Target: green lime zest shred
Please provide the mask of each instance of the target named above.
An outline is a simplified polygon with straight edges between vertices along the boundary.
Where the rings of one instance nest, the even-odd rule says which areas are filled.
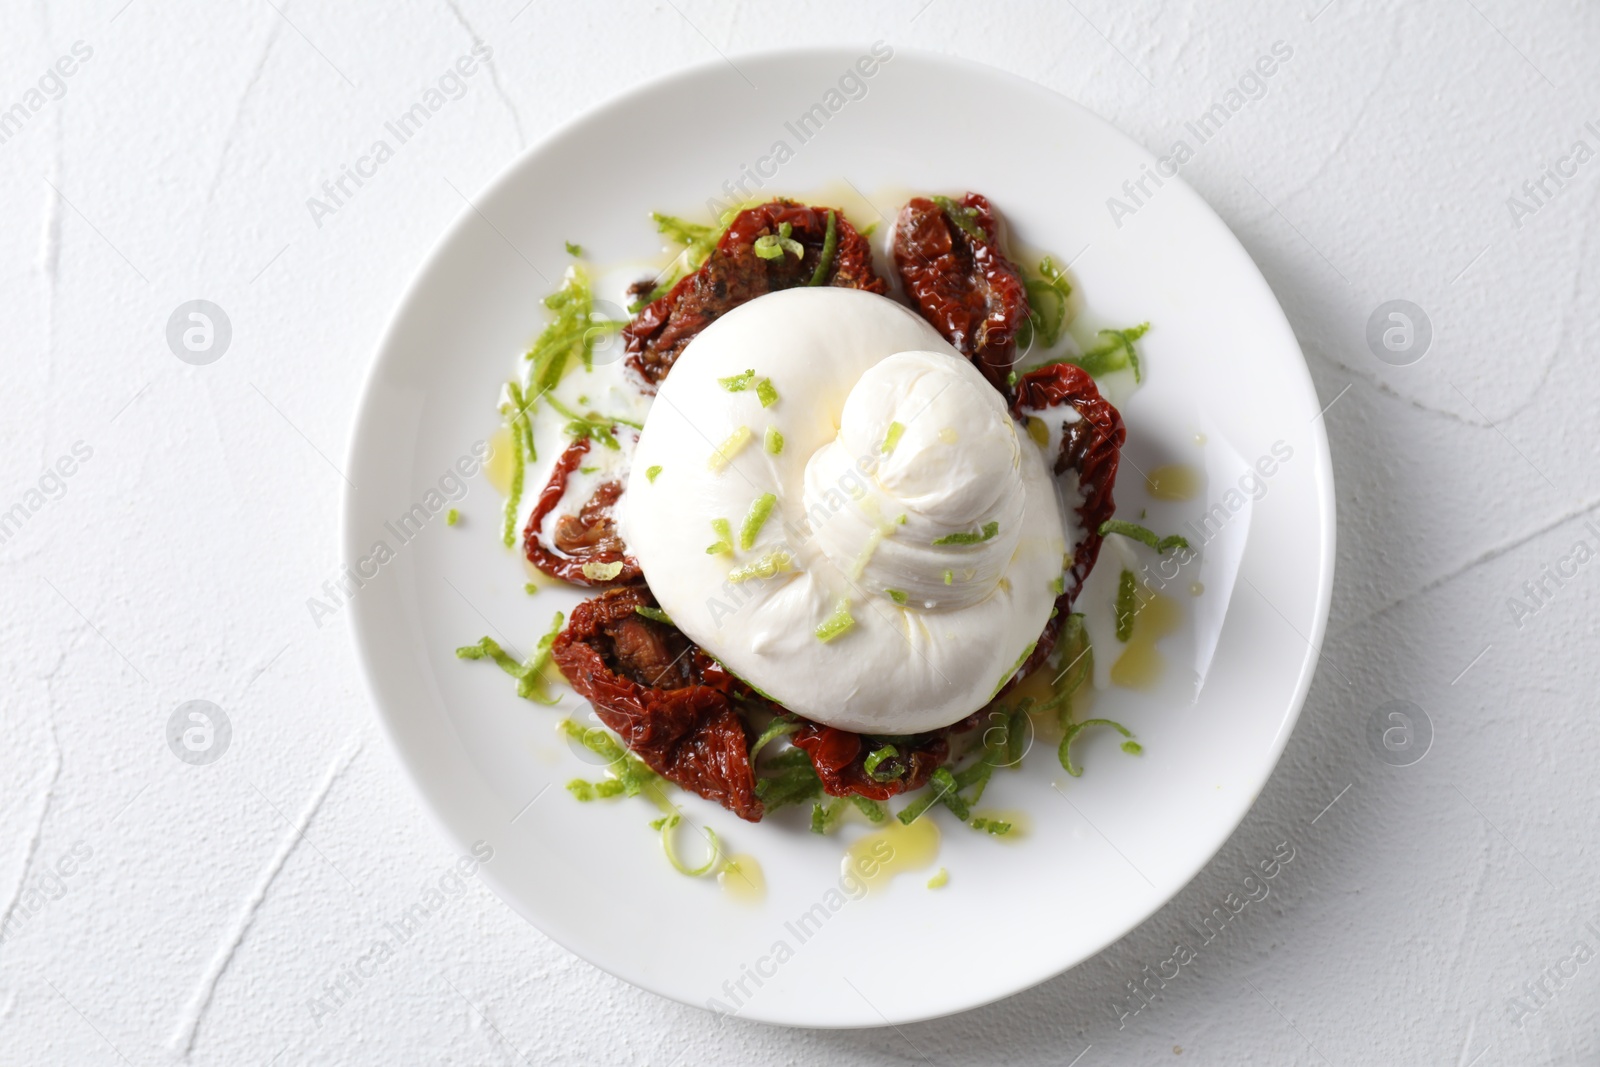
[[[944,583],[948,586],[953,584],[954,578],[954,571],[946,569],[942,575]]]
[[[855,625],[855,621],[850,613],[848,599],[841,598],[830,615],[815,628],[815,636],[824,643],[830,642],[845,633]]]
[[[933,200],[943,211],[949,221],[974,241],[987,242],[987,236],[977,222],[978,212],[976,208],[959,204],[954,199],[944,196],[933,196]]]
[[[520,386],[513,380],[507,387],[509,402],[501,406],[512,434],[511,453],[511,472],[505,505],[502,532],[503,543],[509,547],[515,545],[519,507],[524,487],[526,464],[537,459],[533,449],[527,404]]]
[[[680,873],[689,877],[700,877],[710,874],[722,861],[722,852],[719,839],[714,831],[708,827],[703,828],[709,847],[709,855],[702,865],[692,868],[686,865],[677,854],[675,846],[675,831],[681,820],[680,814],[675,813],[666,817],[666,821],[660,828],[662,846],[669,863]]]
[[[1160,537],[1147,528],[1137,523],[1116,519],[1109,519],[1102,523],[1098,532],[1103,537],[1109,534],[1120,534],[1144,544],[1162,554],[1174,548],[1189,549],[1189,543],[1185,537],[1176,534]]]
[[[972,819],[969,824],[972,829],[983,831],[996,836],[1002,836],[1010,833],[1013,827],[1012,822],[981,816]]]
[[[747,551],[753,548],[762,528],[766,523],[776,504],[776,495],[768,492],[762,494],[753,502],[741,525],[739,533],[739,548]]]
[[[543,704],[552,705],[558,702],[558,698],[549,693],[542,672],[551,660],[551,648],[564,623],[564,615],[556,611],[550,630],[539,639],[532,656],[525,662],[520,662],[506,651],[492,638],[485,636],[475,644],[456,648],[455,653],[458,658],[466,660],[490,659],[507,674],[516,679],[518,696]]]
[[[887,428],[886,435],[881,450],[885,454],[892,453],[905,432],[905,426],[897,421],[892,421]]]
[[[758,398],[762,407],[767,408],[777,403],[779,399],[779,394],[769,378],[762,377],[756,384],[756,390]]]
[[[808,285],[813,287],[823,285],[826,281],[835,257],[837,246],[837,222],[836,213],[830,209],[827,214],[824,241],[819,258]]]
[[[765,431],[764,438],[764,446],[767,453],[773,455],[781,454],[784,446],[784,435],[774,427],[768,426]]]
[[[757,779],[756,792],[768,813],[790,804],[801,803],[814,797],[823,790],[809,755],[799,748],[789,747],[770,759],[766,768],[770,773]]]
[[[569,421],[564,429],[570,438],[587,438],[598,441],[605,447],[612,450],[620,450],[620,445],[615,436],[615,426],[622,425],[642,430],[642,423],[618,416],[608,416],[595,412],[582,414],[569,407],[554,396],[546,394],[545,399],[557,412],[567,417]]]
[[[904,763],[900,761],[898,749],[892,743],[871,751],[864,760],[863,768],[868,777],[880,782],[892,781],[904,776],[906,769]],[[888,766],[884,767],[885,762]]]
[[[1071,702],[1073,696],[1092,674],[1094,661],[1092,649],[1081,613],[1069,613],[1058,640],[1062,667],[1052,680],[1053,693],[1041,706],[1041,710],[1056,712],[1063,728],[1070,724]]]
[[[630,314],[635,314],[668,292],[685,276],[699,269],[704,263],[720,239],[733,213],[717,227],[695,224],[676,217],[653,212],[652,217],[656,223],[659,232],[675,243],[684,247],[668,268],[658,275],[653,289],[636,300],[628,309]]]
[[[739,426],[716,448],[708,459],[707,468],[716,474],[722,472],[751,440],[753,435],[748,426]]]
[[[753,768],[758,756],[765,746],[780,737],[791,735],[799,729],[801,724],[796,718],[779,716],[774,719],[756,738],[751,744],[748,751],[748,761]]]
[[[842,798],[836,798],[825,805],[819,801],[813,802],[810,820],[810,829],[812,833],[821,834],[826,834],[831,831],[848,803]]]
[[[886,587],[885,592],[897,605],[905,605],[908,601],[908,594],[901,590]]]
[[[958,794],[960,786],[948,768],[940,767],[934,771],[927,790],[896,816],[904,825],[910,825],[936,803],[944,803],[963,823],[970,815],[970,809],[967,802]]]
[[[661,465],[652,465],[646,469],[645,473],[648,482],[653,484],[663,469]]]
[[[767,234],[757,238],[753,244],[753,250],[758,257],[769,260],[780,259],[786,252],[800,259],[804,254],[804,247],[799,241],[792,238],[792,224],[785,222],[780,224],[778,232],[774,234]]]
[[[1148,331],[1150,323],[1146,322],[1130,328],[1119,330],[1113,329],[1101,330],[1097,335],[1097,342],[1081,355],[1055,362],[1078,366],[1092,376],[1098,378],[1118,370],[1131,368],[1136,382],[1142,381],[1142,368],[1137,350],[1134,343]]]
[[[719,539],[706,549],[706,553],[712,555],[733,555],[733,542],[730,522],[722,517],[711,520],[712,529]]]
[[[457,525],[460,519],[460,513],[458,509],[452,508],[447,511],[445,519],[447,526],[453,526]]]
[[[782,549],[776,549],[751,562],[728,572],[727,580],[731,583],[738,584],[754,579],[769,579],[792,570],[793,559],[790,554]]]
[[[1036,338],[1045,348],[1054,347],[1060,339],[1065,320],[1072,287],[1064,272],[1055,266],[1053,259],[1047,256],[1039,264],[1040,278],[1026,278],[1025,285],[1029,299],[1029,313],[1022,336],[1018,337],[1018,347],[1026,351]]]
[[[614,736],[599,726],[585,728],[569,719],[562,719],[558,727],[564,735],[583,746],[605,761],[607,772],[617,784],[597,783],[595,787],[601,796],[623,795],[635,796],[648,787],[659,787],[663,780],[637,757],[628,752]]]
[[[583,575],[592,581],[609,581],[614,579],[622,572],[623,564],[620,560],[608,562],[585,562],[580,568]]]
[[[938,788],[938,798],[959,820],[966,821],[970,816],[970,809],[959,793],[958,786],[948,768],[940,767],[935,770],[931,777],[932,784]]]
[[[1024,665],[1035,650],[1038,643],[1037,639],[1025,648],[1010,669],[1002,675],[990,695],[990,700],[999,693]]]
[[[874,824],[881,824],[887,819],[887,811],[882,804],[869,798],[854,794],[850,799],[859,811]]]
[[[999,525],[997,521],[991,521],[984,524],[979,532],[961,532],[945,535],[935,539],[932,543],[937,546],[950,545],[971,545],[985,542],[997,536],[999,531]]]
[[[719,385],[729,392],[742,392],[749,388],[754,380],[755,374],[754,369],[748,369],[740,373],[730,376],[717,379]]]
[[[583,251],[581,245],[569,241],[564,242],[567,253],[575,257],[582,257]]]
[[[580,265],[574,264],[568,267],[561,288],[545,297],[544,305],[556,314],[524,356],[531,364],[527,387],[533,401],[546,394],[560,382],[575,359],[587,368],[592,368],[594,346],[601,337],[621,329],[627,322],[596,317],[593,295],[588,276]]]
[[[1124,569],[1120,574],[1114,606],[1115,634],[1118,640],[1125,643],[1131,639],[1136,616],[1139,608],[1136,577],[1132,571]]]
[[[1105,726],[1113,728],[1129,740],[1133,740],[1133,734],[1121,724],[1108,719],[1087,719],[1067,726],[1058,749],[1058,757],[1063,768],[1073,777],[1082,777],[1082,768],[1075,765],[1071,759],[1070,746],[1083,730],[1092,726]]]
[[[672,625],[672,620],[666,612],[657,607],[646,605],[637,605],[634,612],[643,617],[663,624]]]

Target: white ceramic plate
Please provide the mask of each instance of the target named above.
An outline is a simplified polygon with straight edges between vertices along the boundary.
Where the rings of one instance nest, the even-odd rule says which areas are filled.
[[[1223,223],[1187,186],[1170,179],[1119,228],[1106,202],[1156,161],[1101,120],[1059,95],[988,68],[899,50],[867,78],[846,79],[865,49],[774,54],[691,70],[635,90],[560,130],[505,171],[452,226],[402,299],[372,369],[352,441],[342,549],[353,567],[381,540],[394,552],[351,603],[358,654],[384,727],[429,806],[462,851],[481,839],[495,850],[481,876],[529,921],[581,957],[641,987],[699,1006],[714,999],[748,1019],[807,1026],[872,1026],[941,1016],[1013,994],[1083,961],[1145,920],[1196,874],[1237,826],[1281,754],[1312,677],[1328,611],[1334,551],[1333,481],[1318,402],[1291,329],[1259,272]],[[1027,833],[1003,842],[942,819],[948,886],[929,891],[922,871],[857,900],[839,891],[843,842],[866,831],[854,824],[827,838],[807,833],[802,811],[752,826],[693,796],[683,810],[763,865],[769,893],[756,907],[730,901],[712,880],[680,877],[661,858],[644,800],[577,804],[562,787],[572,776],[598,776],[553,730],[562,713],[517,699],[510,681],[488,664],[458,662],[452,650],[490,632],[525,650],[576,594],[563,588],[527,597],[521,560],[498,543],[499,497],[475,477],[455,529],[436,516],[419,536],[403,536],[397,522],[496,426],[495,393],[545,319],[538,302],[568,263],[562,242],[579,240],[597,263],[643,260],[660,249],[646,214],[654,208],[705,218],[704,203],[761,166],[762,194],[853,186],[891,216],[903,201],[882,190],[985,192],[1025,244],[1070,258],[1087,317],[1098,325],[1155,324],[1141,344],[1147,381],[1122,407],[1130,435],[1117,496],[1124,518],[1147,504],[1136,470],[1171,461],[1203,466],[1211,478],[1202,499],[1183,505],[1149,503],[1149,524],[1165,531],[1217,503],[1230,517],[1207,554],[1213,569],[1243,551],[1232,600],[1226,573],[1191,600],[1187,572],[1173,593],[1189,606],[1185,627],[1165,643],[1171,682],[1154,694],[1110,690],[1094,708],[1134,728],[1146,752],[1130,759],[1108,731],[1081,740],[1082,778],[1067,778],[1048,749],[1031,753],[1020,772],[997,773],[984,804],[1027,812]],[[1226,490],[1275,445],[1288,450],[1248,509]],[[838,107],[802,142],[795,122],[817,105]],[[1216,644],[1199,696],[1181,684],[1191,657],[1202,668]],[[780,140],[793,152],[773,176],[769,157]]]

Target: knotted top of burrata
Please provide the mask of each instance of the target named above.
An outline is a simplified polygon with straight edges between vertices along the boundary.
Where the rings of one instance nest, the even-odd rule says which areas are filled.
[[[662,608],[685,634],[762,694],[812,721],[871,735],[913,734],[952,724],[986,704],[1031,652],[1052,611],[1067,549],[1059,500],[1042,451],[1010,415],[1003,397],[920,317],[890,299],[858,290],[818,286],[770,293],[726,313],[689,344],[661,385],[637,444],[619,521],[621,533]]]

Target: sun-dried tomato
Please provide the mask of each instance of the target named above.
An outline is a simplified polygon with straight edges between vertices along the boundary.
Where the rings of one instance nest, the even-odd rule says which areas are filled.
[[[1081,502],[1075,510],[1084,535],[1072,548],[1073,562],[1064,592],[1055,601],[1056,612],[1047,622],[1034,649],[1012,680],[996,695],[995,701],[1003,701],[1014,686],[1042,665],[1054,649],[1079,589],[1097,560],[1101,543],[1100,526],[1115,513],[1113,493],[1125,431],[1119,411],[1101,396],[1090,374],[1068,363],[1043,366],[1020,377],[1012,410],[1018,418],[1054,419],[1051,409],[1071,408],[1080,418],[1071,423],[1061,414],[1061,446],[1052,468],[1057,477],[1070,470],[1076,473]]]
[[[1000,248],[998,222],[986,197],[970,192],[959,200],[948,201],[948,209],[933,199],[915,198],[908,202],[897,220],[892,250],[903,285],[924,318],[977,367],[996,388],[1009,395],[1008,379],[1014,367],[1016,333],[1029,314],[1026,286],[1021,273]]]
[[[896,761],[904,773],[883,782],[866,773],[865,761],[876,743],[857,733],[807,721],[789,740],[808,754],[826,793],[833,796],[859,796],[880,801],[921,787],[948,756],[947,734],[953,727],[924,735],[914,740],[896,739],[893,743],[897,751]]]
[[[1116,408],[1100,394],[1091,375],[1072,364],[1058,363],[1038,368],[1020,377],[1012,410],[1018,418],[1037,417],[1050,422],[1056,418],[1051,409],[1071,409],[1079,418],[1071,422],[1061,412],[1060,447],[1052,468],[1057,477],[1070,470],[1076,473],[1081,501],[1075,509],[1084,537],[1072,548],[1073,562],[1067,591],[1058,602],[1062,615],[1069,611],[1074,596],[1096,561],[1101,543],[1100,526],[1115,514],[1113,492],[1123,443],[1126,435],[1122,418]]]
[[[612,589],[575,607],[568,624],[552,644],[552,658],[574,689],[592,703],[600,720],[655,772],[697,795],[718,802],[746,820],[759,821],[763,813],[748,755],[749,736],[734,703],[743,686],[674,626],[639,615],[635,608],[656,606],[647,588]]]
[[[613,511],[624,490],[621,482],[613,479],[602,482],[577,510],[557,515],[550,530],[545,530],[546,520],[568,496],[568,481],[590,451],[591,440],[583,437],[574,439],[555,464],[550,480],[542,492],[523,532],[524,551],[529,561],[545,573],[573,583],[597,587],[612,587],[638,582],[642,572],[636,560],[630,556],[616,529]],[[591,578],[583,572],[584,565],[621,563],[621,570],[611,579]]]
[[[703,265],[641,311],[622,331],[629,364],[651,386],[663,379],[687,344],[712,322],[734,308],[768,292],[810,285],[825,246],[829,210],[835,215],[836,247],[822,284],[886,294],[888,285],[873,271],[871,246],[837,209],[807,206],[780,199],[739,212],[725,231]],[[798,257],[787,251],[771,260],[757,255],[754,246],[758,238],[778,234],[783,224],[790,225],[790,239],[801,244],[804,253]]]

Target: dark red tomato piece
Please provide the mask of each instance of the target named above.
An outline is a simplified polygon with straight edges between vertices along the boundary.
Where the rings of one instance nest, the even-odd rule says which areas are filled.
[[[898,739],[893,742],[898,754],[888,767],[881,763],[876,769],[882,774],[898,769],[902,773],[886,781],[875,779],[866,772],[865,761],[873,748],[882,743],[857,733],[808,721],[790,737],[791,743],[808,754],[826,793],[833,796],[859,796],[878,801],[922,787],[948,756],[947,728],[910,741]]]
[[[1016,333],[1030,312],[1025,283],[1019,270],[1000,249],[998,222],[986,197],[971,192],[959,200],[915,198],[908,202],[897,220],[892,253],[904,287],[920,312],[956,349],[973,361],[996,389],[1009,396],[1009,377],[1014,367]]]
[[[662,380],[687,344],[711,323],[731,309],[769,292],[812,284],[826,243],[830,209],[835,218],[835,249],[819,284],[887,293],[887,284],[873,272],[871,246],[837,209],[807,206],[780,199],[742,211],[734,218],[703,265],[645,308],[622,331],[629,364],[650,386]],[[759,238],[778,234],[785,224],[804,251],[798,257],[788,251],[773,259],[756,255],[755,244]]]
[[[1059,431],[1061,443],[1052,467],[1058,477],[1069,471],[1076,473],[1081,503],[1075,509],[1084,534],[1072,548],[1073,562],[1063,594],[1056,599],[1056,613],[1048,620],[1032,653],[995,699],[1002,701],[1016,684],[1042,666],[1055,647],[1079,589],[1096,562],[1101,543],[1100,526],[1115,513],[1113,493],[1125,431],[1119,411],[1101,396],[1090,374],[1071,364],[1054,364],[1035,369],[1019,378],[1012,410],[1018,419],[1038,418],[1046,421],[1047,428]],[[1068,410],[1078,415],[1072,422]]]
[[[1062,363],[1037,368],[1020,377],[1012,410],[1017,419],[1041,418],[1052,432],[1059,432],[1060,446],[1052,468],[1057,477],[1069,471],[1076,473],[1080,498],[1076,511],[1084,536],[1072,549],[1073,561],[1066,591],[1057,603],[1062,615],[1069,611],[1078,589],[1096,562],[1101,542],[1100,526],[1114,515],[1113,491],[1126,432],[1119,411],[1100,394],[1091,376],[1079,367]]]
[[[599,483],[581,504],[568,489],[572,478],[590,452],[591,440],[577,437],[562,454],[530,515],[523,537],[525,555],[540,571],[576,584],[606,588],[639,582],[642,573],[636,560],[631,557],[616,530],[613,511],[624,490],[621,481],[612,478]],[[583,571],[584,564],[621,564],[621,570],[611,579],[590,578]],[[615,432],[632,432],[622,427]]]
[[[650,768],[681,787],[720,804],[748,821],[760,821],[764,809],[755,792],[755,779],[748,757],[749,736],[734,703],[742,685],[675,627],[638,614],[635,608],[656,606],[647,588],[613,589],[578,605],[551,647],[553,660],[576,691],[592,703],[599,718]]]

